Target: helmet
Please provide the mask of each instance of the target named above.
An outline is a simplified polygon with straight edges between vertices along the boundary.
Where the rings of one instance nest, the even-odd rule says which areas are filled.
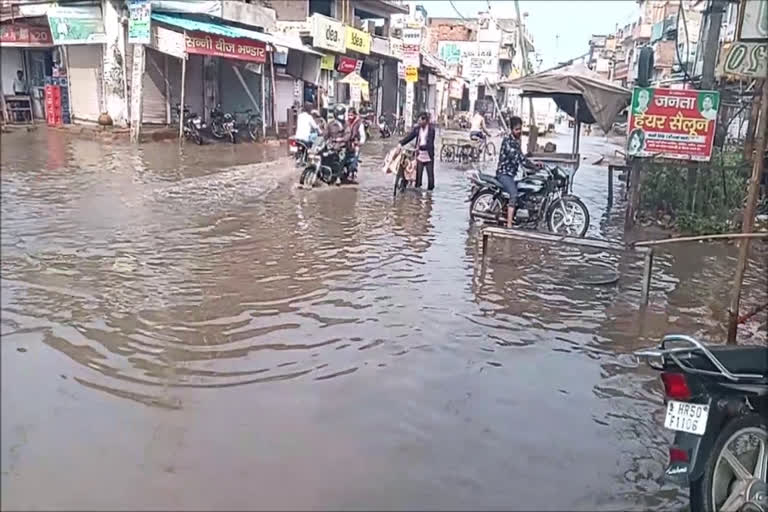
[[[345,120],[346,110],[344,106],[339,104],[334,107],[333,114],[335,118],[342,121]]]

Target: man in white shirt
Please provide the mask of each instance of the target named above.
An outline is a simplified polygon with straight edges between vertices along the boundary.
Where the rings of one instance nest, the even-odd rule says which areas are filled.
[[[24,79],[23,71],[18,69],[17,74],[17,78],[13,80],[13,90],[15,95],[28,95],[28,88],[27,83]]]
[[[295,135],[295,139],[304,143],[308,146],[310,146],[316,137],[320,130],[316,122],[311,114],[312,104],[306,102],[303,107],[303,111],[298,115]]]

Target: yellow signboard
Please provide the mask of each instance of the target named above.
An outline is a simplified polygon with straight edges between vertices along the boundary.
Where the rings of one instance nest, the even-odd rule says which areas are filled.
[[[407,66],[405,69],[405,81],[408,82],[417,82],[418,80],[418,68],[413,66]]]
[[[371,36],[367,33],[349,26],[345,26],[345,33],[346,49],[354,51],[362,54],[369,55],[371,46]]]
[[[320,64],[320,68],[326,70],[333,70],[335,63],[335,55],[323,55]]]

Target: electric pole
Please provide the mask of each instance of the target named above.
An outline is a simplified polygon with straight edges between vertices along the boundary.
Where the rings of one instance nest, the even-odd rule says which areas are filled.
[[[724,0],[713,0],[707,13],[707,30],[704,45],[704,53],[702,69],[702,78],[701,87],[705,90],[710,90],[714,88],[715,84],[715,70],[719,48],[719,39],[723,15],[725,8],[725,4]]]
[[[527,76],[529,67],[528,58],[528,50],[524,33],[518,0],[515,0],[514,3],[518,25],[519,47],[522,53],[522,59],[523,67],[522,76]],[[535,148],[537,136],[537,128],[536,126],[532,98],[529,97],[529,128],[528,151],[532,153]]]

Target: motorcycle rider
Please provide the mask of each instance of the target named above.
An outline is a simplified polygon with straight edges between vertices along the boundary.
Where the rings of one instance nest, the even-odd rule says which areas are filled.
[[[504,138],[501,144],[497,169],[496,174],[497,179],[501,184],[504,190],[510,197],[508,204],[507,217],[507,227],[511,228],[514,222],[517,192],[517,186],[515,178],[521,165],[531,168],[541,168],[542,164],[532,161],[526,157],[521,148],[522,120],[519,116],[512,116],[507,124],[511,132],[505,134]]]
[[[295,131],[294,139],[303,143],[308,147],[310,147],[320,130],[315,120],[310,112],[312,111],[312,104],[305,101],[302,112],[297,117],[296,133]]]
[[[333,119],[326,125],[326,139],[330,141],[335,145],[340,145],[343,141],[343,135],[345,128],[346,114],[346,110],[344,106],[338,103],[333,110]]]

